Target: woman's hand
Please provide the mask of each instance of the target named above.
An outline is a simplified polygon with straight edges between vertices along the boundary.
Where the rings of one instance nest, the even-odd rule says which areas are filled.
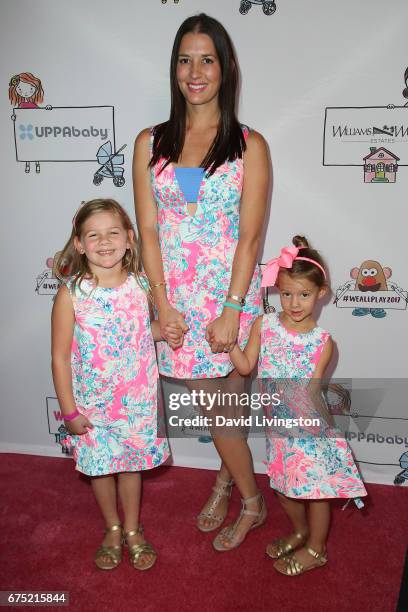
[[[71,421],[65,421],[65,427],[71,434],[76,435],[82,435],[88,433],[88,429],[93,429],[93,425],[88,418],[81,414]]]
[[[238,336],[239,326],[239,312],[227,307],[225,308],[220,316],[212,321],[206,328],[206,339],[214,353],[221,352],[230,352],[234,347]]]
[[[182,314],[176,309],[169,304],[167,306],[159,309],[158,315],[158,319],[160,327],[160,332],[163,339],[168,342],[169,346],[174,349],[182,346],[184,338],[184,335],[189,329]]]

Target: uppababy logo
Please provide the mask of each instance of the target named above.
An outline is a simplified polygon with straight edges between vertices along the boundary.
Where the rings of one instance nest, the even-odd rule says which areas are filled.
[[[91,138],[96,138],[100,137],[101,140],[106,140],[108,135],[108,128],[96,128],[92,125],[87,128],[80,129],[73,126],[37,126],[34,128],[32,124],[25,125],[20,123],[19,128],[19,136],[21,140],[27,139],[32,140],[34,139],[34,135],[39,138],[57,138],[61,137],[66,138],[76,138],[80,137]]]
[[[26,126],[21,124],[19,125],[19,129],[20,131],[19,136],[21,140],[27,139],[31,140],[34,138],[33,131],[33,126],[30,124]]]

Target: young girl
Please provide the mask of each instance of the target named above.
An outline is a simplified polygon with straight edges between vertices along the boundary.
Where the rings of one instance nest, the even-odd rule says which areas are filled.
[[[127,213],[116,201],[108,199],[96,199],[83,204],[74,217],[71,235],[57,262],[57,272],[62,276],[69,260],[70,277],[58,292],[52,314],[52,369],[55,388],[66,426],[70,434],[62,443],[72,447],[77,470],[91,477],[92,489],[106,524],[105,537],[95,556],[95,562],[99,569],[113,569],[121,562],[123,540],[128,545],[131,564],[137,569],[144,570],[152,567],[156,559],[156,552],[144,539],[139,517],[141,490],[141,471],[159,466],[167,459],[169,453],[167,441],[158,430],[158,373],[153,339],[161,340],[157,322],[150,323],[146,279],[139,275],[139,260],[133,227]],[[117,492],[125,515],[122,530],[117,507]],[[174,332],[173,340],[176,347],[178,334]]]
[[[329,333],[317,326],[312,314],[316,303],[328,290],[325,266],[318,252],[310,248],[306,239],[296,236],[293,240],[294,247],[282,249],[281,256],[267,264],[262,282],[263,286],[278,285],[282,310],[279,314],[271,313],[259,317],[252,327],[248,343],[243,353],[236,344],[229,356],[237,369],[243,375],[249,374],[258,360],[258,376],[265,383],[270,383],[268,391],[274,388],[280,392],[281,405],[272,409],[275,416],[296,419],[316,418],[321,427],[313,428],[300,425],[297,435],[276,432],[271,426],[267,431],[267,469],[271,485],[277,492],[278,497],[293,526],[293,533],[268,545],[266,553],[276,560],[274,568],[287,576],[294,576],[327,563],[326,545],[330,516],[330,498],[356,498],[366,493],[347,442],[333,426],[332,420],[322,399],[320,383],[331,357],[333,345]],[[306,501],[308,501],[308,516],[306,512]]]

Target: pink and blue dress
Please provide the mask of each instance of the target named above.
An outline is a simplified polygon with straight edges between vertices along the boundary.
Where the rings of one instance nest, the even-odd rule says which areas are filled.
[[[159,466],[169,457],[168,443],[163,433],[163,426],[159,408],[160,393],[157,364],[146,293],[132,274],[124,283],[114,288],[95,287],[90,281],[85,280],[73,290],[72,280],[66,284],[72,298],[75,320],[71,360],[73,391],[77,409],[91,421],[93,428],[83,435],[67,435],[60,442],[72,450],[78,471],[91,476],[147,470]]]
[[[176,350],[171,349],[164,341],[157,344],[159,370],[162,375],[182,379],[197,379],[223,377],[233,370],[233,366],[227,353],[213,353],[205,338],[206,326],[221,314],[230,284],[233,260],[239,236],[240,207],[244,175],[244,165],[242,157],[232,161],[227,161],[217,168],[212,176],[207,177],[200,168],[193,169],[201,176],[196,202],[197,206],[194,216],[189,214],[187,203],[192,196],[183,192],[180,183],[185,184],[185,179],[179,173],[179,181],[176,174],[180,169],[170,163],[160,172],[165,160],[161,158],[151,170],[151,177],[153,192],[157,206],[159,239],[169,302],[184,316],[189,329],[184,338],[183,346]],[[246,297],[246,303],[240,316],[239,343],[243,348],[248,340],[251,324],[260,312],[261,299],[259,270],[255,269]],[[248,127],[242,126],[244,137],[248,137]]]
[[[305,427],[297,430],[296,435],[291,435],[291,429],[267,427],[267,470],[272,488],[289,497],[303,499],[358,498],[367,494],[348,444],[341,432],[325,421],[321,411],[310,400],[306,390],[329,336],[328,332],[317,326],[308,333],[296,333],[286,328],[281,322],[278,313],[263,314],[261,330],[261,346],[258,367],[258,376],[261,389],[265,392],[281,390],[282,404],[270,410],[268,415],[284,419],[315,418],[320,420],[320,427],[316,428]]]

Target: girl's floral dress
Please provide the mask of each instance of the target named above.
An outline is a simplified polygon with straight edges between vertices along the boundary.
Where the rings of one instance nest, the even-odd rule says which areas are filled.
[[[281,405],[269,408],[267,416],[290,420],[294,423],[293,419],[319,419],[321,425],[317,426],[302,425],[293,429],[286,429],[279,422],[279,427],[267,426],[267,472],[270,478],[270,486],[288,497],[308,499],[342,498],[354,498],[367,494],[348,444],[339,430],[330,424],[330,417],[325,403],[322,410],[308,395],[307,388],[329,335],[326,331],[318,327],[307,333],[295,333],[284,327],[277,313],[263,315],[261,330],[261,346],[258,367],[258,376],[262,391],[269,393],[279,391],[281,399]]]
[[[152,169],[151,176],[153,191],[158,211],[158,231],[168,299],[175,308],[183,314],[189,329],[185,336],[183,346],[175,351],[164,342],[157,343],[159,372],[167,376],[185,379],[213,378],[225,376],[234,368],[227,353],[213,353],[205,337],[206,326],[221,314],[229,288],[233,260],[239,236],[240,205],[244,174],[243,158],[227,161],[219,167],[211,177],[204,176],[199,191],[196,214],[192,217],[188,211],[186,201],[175,176],[174,167],[171,163],[160,173],[161,168],[165,160],[161,159]],[[246,303],[240,316],[239,344],[242,348],[247,342],[251,324],[260,313],[260,271],[256,268],[246,296]],[[248,137],[249,129],[242,125],[244,137]]]
[[[73,389],[77,409],[90,420],[94,428],[83,435],[68,435],[61,443],[72,448],[77,470],[87,475],[94,476],[151,469],[163,463],[169,455],[168,444],[163,432],[163,426],[158,409],[159,392],[158,373],[154,343],[151,331],[147,295],[132,274],[123,284],[115,288],[96,287],[86,279],[72,290],[72,280],[66,283],[72,298],[75,315],[75,323],[71,357]]]

